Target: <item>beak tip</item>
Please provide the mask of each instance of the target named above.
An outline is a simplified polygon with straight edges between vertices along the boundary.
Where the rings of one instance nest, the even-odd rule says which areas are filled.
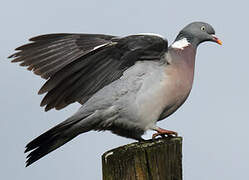
[[[220,45],[222,45],[222,41],[218,39],[217,38],[217,43]]]
[[[212,35],[214,42],[215,42],[220,45],[222,45],[222,41],[217,37],[218,36]]]

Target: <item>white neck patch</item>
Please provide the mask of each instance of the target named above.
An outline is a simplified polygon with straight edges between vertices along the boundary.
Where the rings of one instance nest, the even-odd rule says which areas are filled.
[[[182,39],[181,39],[177,41],[174,42],[171,46],[172,48],[181,49],[182,50],[189,45],[191,44],[186,40],[188,39],[184,38]]]

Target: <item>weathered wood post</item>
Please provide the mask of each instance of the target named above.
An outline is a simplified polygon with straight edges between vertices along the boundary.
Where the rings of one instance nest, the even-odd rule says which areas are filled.
[[[148,140],[144,142],[138,142],[130,144],[105,152],[102,156],[102,164],[103,180],[182,180],[182,137],[171,137],[169,138],[161,138],[154,140]]]

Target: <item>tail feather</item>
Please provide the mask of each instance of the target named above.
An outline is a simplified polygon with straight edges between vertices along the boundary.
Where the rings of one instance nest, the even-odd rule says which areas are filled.
[[[74,138],[81,133],[86,132],[91,130],[93,128],[87,125],[84,127],[76,125],[79,121],[83,120],[85,117],[78,119],[80,118],[74,119],[76,118],[72,117],[67,120],[59,124],[36,138],[26,145],[26,148],[25,153],[30,152],[27,156],[26,167],[30,165],[46,155],[51,152],[63,145]]]
[[[45,143],[48,141],[50,141],[52,137],[53,137],[67,129],[74,124],[76,123],[66,123],[64,122],[52,128],[38,137],[36,138],[26,145],[26,148],[25,153],[32,150]]]
[[[56,149],[63,145],[78,135],[75,135],[70,137],[56,136],[51,138],[45,142],[43,143],[34,150],[28,154],[27,158],[28,158],[26,162],[26,167],[30,165],[46,155]]]

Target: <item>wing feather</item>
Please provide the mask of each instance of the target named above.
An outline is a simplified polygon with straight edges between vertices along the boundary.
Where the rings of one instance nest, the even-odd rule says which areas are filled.
[[[150,35],[132,35],[121,38],[109,35],[95,34],[48,34],[35,37],[30,39],[31,43],[16,48],[17,52],[8,57],[13,58],[12,62],[20,62],[20,66],[26,66],[36,74],[47,80],[38,93],[40,94],[47,93],[41,102],[41,106],[46,106],[45,109],[47,111],[54,108],[57,109],[61,109],[72,103],[77,101],[83,104],[94,94],[100,89],[121,77],[124,71],[135,64],[136,61],[158,61],[167,50],[168,46],[167,40],[158,36]]]

